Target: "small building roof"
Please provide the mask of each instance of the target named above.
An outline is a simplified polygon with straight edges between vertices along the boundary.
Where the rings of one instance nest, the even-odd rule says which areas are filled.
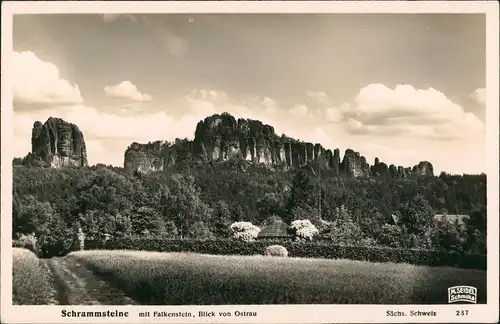
[[[259,232],[258,237],[259,238],[273,238],[280,237],[285,238],[290,237],[290,236],[287,231],[289,226],[284,222],[280,220],[277,220],[265,227]]]
[[[400,221],[397,215],[393,214],[391,214],[389,218],[389,223],[393,225],[399,225]]]

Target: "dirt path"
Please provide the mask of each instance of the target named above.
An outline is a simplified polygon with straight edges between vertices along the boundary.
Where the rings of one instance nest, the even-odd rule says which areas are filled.
[[[120,290],[114,287],[107,282],[97,277],[94,273],[78,262],[72,259],[61,258],[45,259],[41,260],[51,276],[52,296],[49,304],[64,305],[135,305],[138,303],[128,297]]]

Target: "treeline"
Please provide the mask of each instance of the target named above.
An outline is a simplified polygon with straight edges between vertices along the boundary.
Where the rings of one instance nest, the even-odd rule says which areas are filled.
[[[185,238],[210,239],[230,237],[230,225],[237,221],[247,221],[261,227],[278,217],[288,222],[299,219],[310,219],[319,230],[318,240],[330,241],[334,244],[371,246],[376,245],[398,247],[453,250],[472,253],[485,253],[486,203],[486,175],[478,175],[426,177],[407,179],[354,179],[333,177],[325,171],[320,173],[312,168],[296,171],[279,171],[230,162],[216,165],[204,164],[178,167],[167,172],[144,174],[130,174],[119,168],[101,165],[83,168],[63,168],[59,169],[28,167],[15,165],[13,171],[13,236],[35,233],[41,253],[46,256],[66,252],[74,246],[77,232],[80,226],[88,239],[97,239],[106,233],[115,236],[153,236],[165,238]],[[464,228],[447,222],[436,223],[433,219],[434,213],[467,214],[472,216]],[[402,222],[399,226],[387,224],[392,213]]]

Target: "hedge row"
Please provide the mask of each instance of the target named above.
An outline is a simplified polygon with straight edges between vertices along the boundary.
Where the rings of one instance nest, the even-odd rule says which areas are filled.
[[[486,270],[486,256],[443,252],[439,251],[407,249],[398,249],[386,247],[374,247],[342,246],[320,242],[272,241],[268,240],[251,242],[250,243],[232,240],[178,240],[151,238],[126,237],[111,239],[106,242],[100,241],[85,241],[86,250],[98,249],[115,250],[138,250],[164,252],[188,252],[219,255],[250,255],[263,254],[267,246],[277,244],[284,246],[287,250],[290,257],[324,258],[329,259],[345,259],[375,262],[385,262],[404,263],[429,266],[447,266],[463,268]]]

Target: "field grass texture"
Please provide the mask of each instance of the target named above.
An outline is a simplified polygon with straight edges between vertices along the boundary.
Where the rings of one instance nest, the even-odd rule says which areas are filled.
[[[459,285],[470,285],[478,288],[478,303],[486,303],[486,272],[478,270],[419,266],[397,263],[372,263],[364,261],[313,259],[299,258],[283,258],[260,256],[220,256],[189,253],[170,253],[135,251],[118,251],[94,250],[73,252],[66,257],[76,260],[91,268],[96,274],[112,282],[142,304],[159,305],[163,304],[174,305],[261,304],[447,304],[447,287]]]
[[[48,272],[35,254],[27,249],[19,248],[13,248],[13,254],[12,295],[13,304],[22,305],[40,305],[47,304],[48,300],[50,297],[50,280]]]

